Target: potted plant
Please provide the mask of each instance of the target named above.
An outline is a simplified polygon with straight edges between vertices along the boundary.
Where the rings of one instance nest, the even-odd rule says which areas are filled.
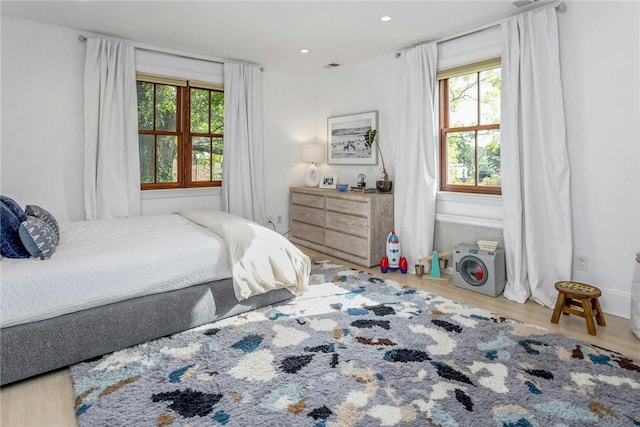
[[[375,144],[378,152],[380,156],[382,164],[382,179],[376,180],[376,189],[381,192],[387,192],[391,191],[392,187],[392,181],[390,180],[384,164],[384,160],[380,149],[379,144]],[[371,129],[366,132],[364,136],[365,142],[368,147],[372,147],[376,140],[377,134],[377,129]]]

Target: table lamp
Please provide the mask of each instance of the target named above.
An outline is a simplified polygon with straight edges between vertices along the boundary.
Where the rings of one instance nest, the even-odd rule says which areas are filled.
[[[316,187],[319,185],[320,177],[318,169],[315,163],[321,162],[324,158],[324,153],[325,147],[321,144],[310,143],[302,145],[301,155],[302,161],[310,164],[304,175],[304,182],[307,187]]]

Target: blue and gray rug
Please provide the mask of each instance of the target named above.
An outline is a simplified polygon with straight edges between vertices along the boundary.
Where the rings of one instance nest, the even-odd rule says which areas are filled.
[[[71,367],[79,426],[265,426],[583,426],[587,425],[640,426],[640,364],[623,355],[577,341],[547,330],[500,317],[470,305],[461,304],[430,293],[400,287],[363,272],[328,263],[313,265],[311,291],[299,298],[104,356],[100,359]]]

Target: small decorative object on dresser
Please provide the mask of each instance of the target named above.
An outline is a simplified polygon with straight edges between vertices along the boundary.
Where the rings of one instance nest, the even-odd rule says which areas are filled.
[[[365,188],[367,183],[367,178],[365,174],[362,173],[357,176],[357,187],[360,188]]]
[[[304,182],[306,186],[313,187],[318,187],[320,179],[319,172],[316,163],[321,162],[324,158],[324,146],[321,144],[309,143],[311,144],[304,144],[301,148],[301,160],[310,164],[304,175]]]
[[[380,192],[384,193],[389,192],[392,190],[392,181],[387,179],[387,180],[382,179],[376,181],[376,189]]]
[[[375,142],[377,135],[377,129],[369,129],[365,134],[365,143],[371,148],[375,144],[380,155],[382,166],[382,176],[376,180],[376,189],[381,192],[390,192],[392,188],[392,182],[389,178],[388,174],[385,167],[383,157],[378,143]]]
[[[371,267],[377,265],[385,254],[387,233],[393,228],[393,194],[343,192],[303,187],[292,187],[290,191],[290,238],[291,242],[346,260],[365,267]]]
[[[320,179],[320,188],[326,188],[335,189],[337,184],[337,177],[334,175],[322,175]]]

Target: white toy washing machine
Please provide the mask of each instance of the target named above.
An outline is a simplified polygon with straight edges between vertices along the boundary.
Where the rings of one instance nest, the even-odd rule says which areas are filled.
[[[481,250],[475,245],[463,244],[459,244],[455,246],[453,257],[455,270],[454,275],[454,285],[458,287],[477,292],[494,297],[496,297],[502,294],[506,285],[505,276],[505,263],[504,250],[498,249],[492,252]]]

